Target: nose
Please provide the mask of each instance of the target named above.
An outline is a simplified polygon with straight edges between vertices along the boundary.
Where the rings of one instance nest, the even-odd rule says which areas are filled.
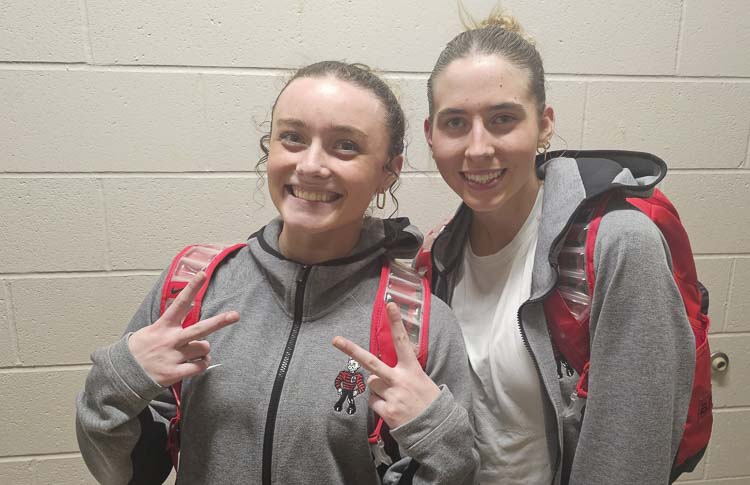
[[[325,153],[320,142],[314,141],[301,153],[301,157],[296,166],[297,175],[309,177],[327,177],[330,173],[326,164]]]
[[[466,158],[471,159],[482,159],[494,156],[494,148],[491,142],[491,138],[485,127],[483,122],[480,120],[473,121],[465,154]]]

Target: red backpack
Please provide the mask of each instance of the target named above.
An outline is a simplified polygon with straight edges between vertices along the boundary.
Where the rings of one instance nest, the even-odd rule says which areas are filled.
[[[682,473],[692,471],[702,457],[708,444],[712,427],[712,407],[710,365],[710,353],[708,341],[708,292],[698,280],[688,236],[673,205],[657,188],[650,198],[626,198],[627,202],[646,214],[660,229],[670,249],[673,275],[683,300],[688,318],[694,334],[696,349],[696,359],[692,391],[685,428],[671,472],[672,482]],[[582,211],[582,215],[571,225],[558,258],[559,268],[559,284],[544,302],[544,310],[558,361],[573,368],[580,376],[574,397],[587,397],[590,347],[589,330],[589,311],[595,282],[594,265],[595,244],[600,222],[610,198],[606,196],[594,200]],[[425,244],[415,260],[415,267],[423,272],[431,281],[431,244],[445,225],[425,236]],[[562,375],[562,367],[557,371]],[[580,407],[584,401],[578,401]]]
[[[372,314],[369,351],[391,366],[395,366],[398,360],[393,343],[389,323],[385,309],[387,303],[393,301],[399,305],[403,322],[422,368],[426,366],[428,350],[429,322],[431,290],[428,280],[406,265],[383,257],[380,279]],[[164,312],[195,274],[202,270],[207,276],[193,303],[193,307],[182,323],[183,329],[199,322],[202,302],[213,274],[217,268],[227,257],[244,248],[247,244],[221,245],[200,244],[187,246],[175,256],[168,271],[162,290],[160,314]],[[368,437],[376,466],[390,464],[392,460],[386,451],[398,449],[389,434],[383,419],[376,415],[375,424]],[[176,403],[176,413],[170,422],[167,444],[174,468],[178,469],[180,442],[181,401],[181,381],[170,387]]]

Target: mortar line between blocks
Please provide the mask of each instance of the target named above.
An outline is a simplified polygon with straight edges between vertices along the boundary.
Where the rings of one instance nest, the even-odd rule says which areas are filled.
[[[736,257],[732,262],[730,266],[730,273],[726,305],[723,312],[724,322],[722,332],[726,331],[729,325],[730,307],[731,309],[733,291],[735,280],[736,269],[737,263]]]
[[[89,19],[88,12],[87,0],[79,0],[79,5],[81,10],[82,22],[82,27],[84,38],[84,51],[87,64],[94,65],[93,45],[91,40]]]
[[[674,67],[673,71],[674,75],[679,75],[679,70],[682,52],[682,47],[686,18],[687,3],[686,0],[681,0],[680,11],[680,16],[678,24],[677,41],[675,51]]]
[[[130,270],[90,271],[70,271],[48,272],[7,273],[0,273],[0,278],[10,281],[17,280],[48,279],[64,279],[87,278],[96,278],[142,276],[159,276],[162,270],[152,269],[132,269]]]
[[[8,328],[10,335],[10,341],[14,352],[15,364],[18,365],[22,365],[20,347],[18,336],[18,333],[16,321],[16,312],[10,280],[6,280],[3,285],[6,298],[6,307],[8,314]]]
[[[584,86],[584,94],[582,116],[580,131],[581,135],[579,148],[585,147],[586,127],[587,114],[589,97],[590,83],[585,81]]]
[[[5,463],[21,463],[33,460],[43,461],[50,460],[60,459],[81,458],[81,454],[72,452],[62,452],[60,453],[38,454],[26,455],[12,456],[0,457],[0,464]]]
[[[27,374],[45,372],[58,372],[81,371],[87,371],[91,369],[92,364],[59,364],[55,365],[44,365],[15,367],[0,367],[0,374]]]
[[[110,230],[110,225],[109,214],[105,192],[104,183],[103,179],[97,178],[97,182],[101,206],[104,227],[105,253],[104,262],[105,270],[110,271],[112,270],[112,248]]]
[[[178,65],[94,64],[88,64],[84,62],[44,62],[0,61],[0,71],[24,70],[29,71],[100,72],[126,72],[190,74],[245,75],[288,76],[293,68],[283,68],[251,66],[234,67],[230,66],[190,65]],[[593,82],[662,82],[673,83],[678,82],[709,83],[750,83],[750,77],[734,76],[706,76],[649,74],[605,73],[587,73],[549,72],[544,74],[548,81]],[[411,72],[394,70],[382,72],[386,79],[396,79],[426,81],[430,73],[418,71]]]
[[[745,159],[740,163],[739,168],[744,169],[750,167],[750,123],[748,123],[748,134],[746,142]]]

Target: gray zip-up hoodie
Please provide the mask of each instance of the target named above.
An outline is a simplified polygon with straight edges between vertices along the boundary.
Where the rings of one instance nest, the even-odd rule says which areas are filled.
[[[212,362],[223,364],[183,383],[180,469],[177,484],[380,484],[367,439],[372,416],[367,405],[367,392],[354,396],[354,407],[333,408],[341,396],[334,384],[338,375],[347,370],[348,358],[330,344],[334,336],[343,335],[367,349],[369,345],[372,308],[378,284],[382,257],[411,257],[422,240],[409,229],[407,220],[384,220],[368,218],[352,256],[309,267],[286,259],[277,250],[282,221],[276,219],[252,236],[245,247],[221,265],[214,275],[202,305],[201,318],[236,309],[241,321],[210,335]],[[153,381],[134,359],[127,346],[128,335],[159,318],[159,298],[164,275],[135,314],[122,340],[92,353],[93,367],[77,400],[77,432],[80,449],[91,472],[101,483],[160,483],[169,472],[170,462],[165,450],[166,426],[175,409],[170,393]],[[433,297],[426,371],[441,388],[440,395],[420,416],[391,431],[405,457],[388,468],[383,483],[397,483],[403,472],[414,473],[413,483],[473,484],[478,459],[472,441],[468,363],[458,325],[447,306]],[[366,384],[367,372],[359,368],[362,378],[348,374],[349,382]]]
[[[670,482],[670,471],[684,428],[691,391],[695,357],[694,337],[672,274],[669,250],[658,228],[645,215],[619,197],[615,197],[602,218],[596,241],[594,260],[596,279],[590,312],[591,349],[588,399],[583,420],[578,412],[564,412],[573,409],[570,398],[579,376],[559,377],[542,302],[557,284],[557,256],[562,238],[583,202],[615,190],[627,197],[648,197],[666,172],[666,165],[659,158],[644,153],[611,151],[567,152],[577,158],[553,157],[550,161],[538,160],[538,173],[545,185],[539,236],[535,255],[530,299],[519,308],[519,327],[537,369],[543,390],[550,458],[555,474],[553,484],[617,484],[662,485]],[[433,292],[446,302],[451,301],[471,223],[471,209],[463,205],[433,244]]]

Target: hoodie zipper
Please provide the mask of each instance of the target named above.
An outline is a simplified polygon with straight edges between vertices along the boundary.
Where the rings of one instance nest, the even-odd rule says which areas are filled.
[[[295,307],[292,326],[275,379],[269,403],[264,436],[262,470],[262,485],[272,485],[271,474],[273,443],[277,413],[281,394],[291,359],[294,351],[302,320],[305,286],[311,269],[310,265],[303,265],[300,273],[296,279]]]
[[[541,370],[537,359],[531,347],[522,322],[521,314],[524,307],[529,304],[536,303],[542,303],[555,289],[559,280],[559,273],[558,264],[552,262],[552,255],[560,244],[561,240],[568,231],[578,216],[580,210],[589,199],[585,198],[572,213],[561,232],[556,236],[551,245],[551,249],[548,255],[548,261],[554,273],[554,283],[546,293],[535,299],[529,299],[520,306],[517,313],[517,323],[522,339],[523,344],[531,357],[533,363],[542,382],[542,387],[550,402],[552,397],[550,397],[543,380]],[[554,483],[557,473],[561,463],[561,450],[558,443],[557,454],[552,483]],[[554,342],[547,328],[550,341],[554,347]],[[558,435],[562,430],[558,429]]]

